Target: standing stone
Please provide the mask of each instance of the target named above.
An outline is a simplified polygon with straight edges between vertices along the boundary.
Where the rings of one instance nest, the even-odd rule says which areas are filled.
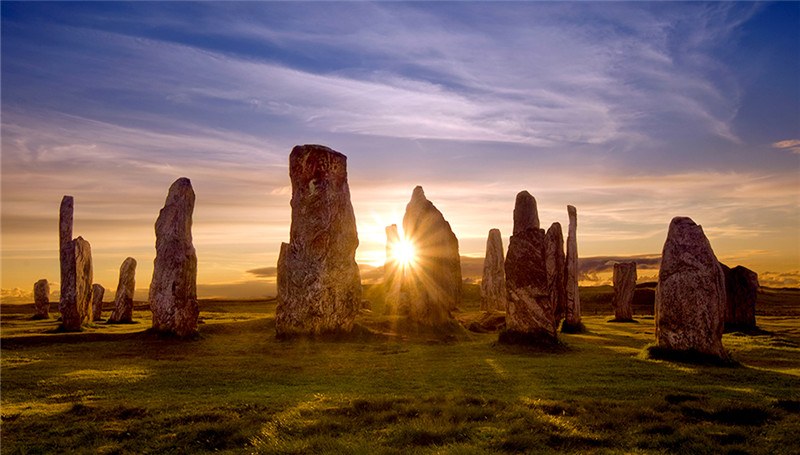
[[[399,307],[399,300],[402,275],[402,266],[395,257],[395,250],[401,242],[396,223],[385,227],[386,239],[384,270],[385,312],[389,314],[403,313]]]
[[[555,310],[555,315],[556,325],[565,318],[566,308],[566,302],[565,257],[564,245],[562,229],[560,223],[554,222],[547,231],[545,235],[546,249],[546,256],[545,256],[548,278],[548,285]]]
[[[426,198],[422,187],[418,186],[413,190],[411,199],[406,208],[403,220],[403,228],[406,239],[414,247],[416,259],[405,271],[401,289],[401,306],[407,306],[410,320],[416,323],[428,325],[447,324],[452,318],[450,311],[455,309],[461,302],[462,285],[461,268],[458,241],[449,224],[438,209]]]
[[[578,258],[576,233],[577,229],[577,214],[575,206],[567,205],[569,220],[568,234],[566,252],[566,291],[567,295],[565,320],[562,329],[568,331],[581,331],[581,311],[578,280]]]
[[[92,289],[92,321],[97,321],[102,319],[102,307],[104,294],[105,290],[103,286],[99,284],[93,284]]]
[[[355,252],[359,243],[347,179],[346,156],[327,147],[319,145],[295,146],[290,155],[290,177],[292,185],[290,243],[282,244],[278,264],[278,305],[276,311],[276,332],[279,337],[330,332],[349,332],[360,307],[362,290],[359,270],[355,260]]]
[[[539,229],[540,225],[536,200],[528,191],[522,191],[517,194],[515,204],[513,215],[513,234],[515,234],[529,228]]]
[[[544,230],[538,227],[538,217],[518,216],[519,214],[528,213],[531,206],[535,207],[535,200],[531,205],[531,196],[526,190],[517,195],[514,213],[514,226],[505,262],[507,301],[506,330],[500,334],[500,342],[540,342],[551,343],[557,341],[557,325],[555,317],[555,306],[551,296],[548,280],[546,253],[547,248]]]
[[[655,300],[656,336],[658,348],[670,351],[689,351],[724,358],[728,357],[721,342],[725,315],[726,297],[724,273],[701,227],[687,217],[674,217],[671,222],[663,249]]]
[[[34,300],[35,312],[34,319],[49,319],[49,300],[50,288],[48,280],[44,279],[41,279],[34,284]]]
[[[501,235],[499,229],[491,229],[488,234],[481,286],[481,311],[488,311],[497,310],[506,311],[506,295],[504,257],[504,252]]]
[[[119,323],[127,323],[132,322],[133,301],[135,286],[135,271],[137,263],[134,258],[128,256],[121,265],[119,275],[118,285],[116,290],[113,310],[108,322]]]
[[[612,301],[612,305],[615,311],[615,322],[632,321],[632,309],[634,294],[636,286],[637,275],[635,262],[620,262],[613,265],[613,280],[614,296]]]
[[[72,279],[75,284],[69,291],[69,296],[60,300],[59,308],[62,316],[62,328],[66,331],[79,331],[82,325],[89,322],[91,315],[93,273],[90,243],[79,237],[72,241],[73,260],[75,271]]]
[[[59,312],[63,314],[66,308],[72,308],[76,306],[75,281],[75,256],[74,245],[72,236],[73,232],[73,212],[74,200],[72,196],[64,196],[60,204],[59,221],[59,246],[60,268],[60,289]]]
[[[149,300],[152,313],[152,327],[155,331],[169,333],[182,337],[193,334],[197,329],[199,312],[196,289],[197,263],[196,253],[192,243],[192,217],[195,200],[195,195],[189,178],[180,178],[171,185],[164,205],[155,224],[156,244],[156,255],[149,293]]]
[[[726,285],[726,294],[725,331],[744,331],[756,329],[755,308],[759,286],[757,273],[742,266],[738,266],[732,269],[721,263],[724,272]]]

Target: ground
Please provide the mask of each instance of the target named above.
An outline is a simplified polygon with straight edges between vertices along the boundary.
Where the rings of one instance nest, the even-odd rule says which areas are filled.
[[[274,301],[202,301],[199,337],[188,341],[150,335],[147,306],[137,306],[134,325],[91,324],[82,334],[51,333],[58,321],[31,321],[32,306],[2,306],[2,453],[197,453],[210,452],[275,454],[310,453],[419,454],[550,453],[798,453],[800,438],[800,294],[790,290],[766,290],[759,308],[758,325],[762,332],[726,334],[723,341],[738,366],[708,366],[649,360],[641,354],[654,339],[653,319],[646,304],[637,307],[636,323],[609,323],[608,288],[583,288],[586,333],[559,335],[564,349],[548,352],[496,345],[497,333],[473,333],[455,326],[443,331],[412,330],[397,319],[383,316],[379,287],[365,289],[373,309],[360,314],[358,335],[346,340],[275,340]],[[463,307],[455,315],[465,327],[480,317],[476,286],[466,286]]]

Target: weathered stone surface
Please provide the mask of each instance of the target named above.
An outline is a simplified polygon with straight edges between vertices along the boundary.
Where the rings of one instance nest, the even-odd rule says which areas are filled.
[[[636,262],[620,262],[613,265],[613,281],[614,295],[612,303],[615,313],[615,321],[631,321],[633,318],[633,312],[632,307],[637,277],[636,266]]]
[[[276,331],[279,336],[312,335],[330,332],[346,332],[351,330],[361,302],[360,272],[355,261],[355,252],[359,243],[347,179],[346,156],[322,145],[295,146],[290,155],[290,177],[292,185],[290,242],[282,244],[278,264],[278,305],[276,311]]]
[[[127,257],[121,265],[119,275],[118,285],[116,290],[113,310],[108,322],[121,323],[132,322],[133,300],[135,288],[135,271],[137,264],[136,260],[131,257]]]
[[[577,240],[576,236],[577,232],[577,212],[575,206],[567,205],[569,220],[568,234],[567,241],[565,270],[566,268],[566,311],[564,324],[564,328],[575,330],[581,328],[581,311],[578,280],[578,263]]]
[[[92,289],[92,321],[102,320],[102,307],[105,289],[102,285],[98,284],[93,284]]]
[[[49,309],[50,305],[49,301],[50,287],[49,283],[47,279],[41,279],[34,284],[34,299],[35,313],[34,318],[39,319],[45,319],[49,318]]]
[[[60,289],[61,287],[59,306],[59,312],[63,314],[62,307],[67,308],[72,308],[76,306],[75,281],[75,256],[74,245],[72,236],[73,230],[73,212],[74,200],[72,196],[64,196],[61,201],[59,215],[59,246],[60,268]]]
[[[62,328],[67,331],[79,331],[82,325],[88,322],[91,314],[93,270],[90,244],[80,236],[72,241],[72,250],[74,254],[75,273],[73,277],[74,287],[68,289],[69,297],[60,299],[59,308],[62,319]]]
[[[726,297],[724,273],[701,227],[687,217],[674,217],[671,222],[663,250],[655,301],[656,337],[658,348],[672,351],[691,351],[721,358],[728,357],[722,344]]]
[[[742,266],[737,266],[732,269],[721,263],[724,272],[726,285],[726,294],[725,331],[751,330],[756,328],[755,308],[759,286],[757,273]]]
[[[548,277],[548,285],[555,310],[555,319],[557,324],[565,317],[566,309],[566,302],[565,257],[564,245],[562,229],[560,223],[554,222],[547,231],[545,235],[546,250],[545,254],[545,258]]]
[[[405,269],[401,290],[401,306],[408,308],[409,319],[414,322],[429,325],[438,325],[447,323],[452,318],[450,311],[456,308],[461,302],[461,286],[462,280],[458,241],[449,224],[438,209],[427,199],[421,186],[417,186],[413,191],[411,199],[407,205],[403,220],[403,229],[406,240],[414,246],[416,260]]]
[[[196,253],[192,243],[192,217],[195,200],[195,195],[189,178],[179,178],[170,187],[163,207],[155,224],[156,244],[156,255],[149,293],[149,301],[152,314],[152,326],[154,330],[183,337],[196,333],[199,313],[196,289],[197,265]]]
[[[390,314],[399,314],[404,312],[399,308],[400,296],[400,290],[402,279],[402,266],[395,257],[395,250],[401,241],[396,223],[385,227],[386,238],[384,270],[385,313]]]
[[[491,229],[488,234],[481,285],[480,289],[481,293],[481,311],[501,310],[502,311],[506,309],[506,295],[504,257],[504,251],[502,243],[501,232],[497,229]]]
[[[522,191],[517,194],[513,216],[513,235],[530,228],[539,229],[540,225],[536,200],[528,191]]]
[[[514,233],[511,237],[505,262],[507,298],[506,331],[501,334],[500,341],[523,339],[541,340],[548,342],[557,340],[557,323],[555,317],[555,307],[550,291],[547,268],[545,230],[538,228],[538,215],[534,223],[533,217],[529,216],[531,207],[535,207],[535,201],[526,190],[517,195],[514,213]]]

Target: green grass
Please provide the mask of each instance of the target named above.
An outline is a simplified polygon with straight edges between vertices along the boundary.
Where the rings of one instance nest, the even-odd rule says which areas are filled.
[[[384,316],[380,291],[370,287],[364,290],[374,309],[359,316],[358,323],[380,335],[350,340],[276,340],[274,329],[274,301],[201,302],[200,336],[191,342],[164,338],[145,332],[150,325],[146,310],[139,307],[133,316],[140,324],[117,326],[95,323],[78,334],[47,333],[58,325],[55,320],[33,321],[23,312],[2,312],[2,453],[249,453],[272,454],[339,453],[389,454],[584,453],[796,453],[800,438],[800,321],[795,316],[759,316],[760,334],[726,334],[723,341],[738,367],[707,366],[644,359],[643,350],[653,339],[653,319],[643,315],[637,324],[608,324],[610,311],[584,316],[585,333],[559,335],[564,348],[553,354],[497,345],[497,333],[413,331],[396,318]],[[472,295],[455,315],[461,322],[479,319],[478,300]]]

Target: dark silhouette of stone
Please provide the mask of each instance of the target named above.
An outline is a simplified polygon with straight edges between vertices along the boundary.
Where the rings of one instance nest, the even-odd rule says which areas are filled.
[[[34,300],[35,312],[34,319],[49,319],[49,309],[50,305],[49,301],[50,287],[49,283],[47,279],[41,279],[34,284]]]
[[[756,323],[755,310],[759,285],[757,273],[742,266],[737,266],[732,269],[721,263],[724,272],[726,285],[725,331],[748,331],[757,329]]]
[[[62,312],[62,307],[74,307],[76,298],[75,289],[75,255],[73,239],[73,214],[74,200],[72,196],[64,196],[61,201],[59,215],[59,246],[60,268],[60,291],[59,312]]]
[[[569,220],[565,265],[566,271],[566,311],[564,323],[562,327],[562,331],[574,332],[582,330],[581,317],[581,311],[578,280],[578,270],[577,233],[577,212],[575,206],[567,205]]]
[[[99,284],[93,284],[92,289],[92,321],[102,320],[102,307],[104,294],[105,290],[103,286]]]
[[[563,236],[560,223],[554,222],[547,231],[545,235],[546,248],[545,257],[548,276],[548,285],[553,302],[555,314],[556,325],[565,318],[566,310],[566,299],[565,256]]]
[[[72,241],[72,251],[74,255],[73,261],[75,273],[70,279],[75,285],[67,290],[67,296],[62,296],[59,305],[62,321],[62,329],[66,331],[79,331],[82,325],[88,323],[91,316],[93,269],[90,244],[80,236]]]
[[[155,331],[185,337],[196,333],[199,314],[196,289],[197,263],[196,253],[192,243],[192,217],[195,200],[195,195],[189,178],[179,178],[170,187],[163,207],[155,224],[156,242],[156,255],[149,293],[149,300],[152,313],[152,327]]]
[[[127,257],[121,265],[119,275],[118,285],[116,290],[113,310],[108,322],[117,323],[127,323],[132,322],[133,300],[135,289],[135,271],[137,264],[136,260],[131,257]]]
[[[633,321],[633,312],[632,308],[637,279],[636,262],[620,262],[613,265],[613,279],[614,295],[612,303],[615,313],[615,322]]]
[[[500,342],[517,342],[522,341],[538,343],[553,343],[557,341],[557,325],[555,317],[555,306],[551,295],[548,278],[546,255],[547,247],[544,230],[538,228],[538,220],[534,224],[529,216],[517,216],[522,213],[528,213],[532,204],[535,208],[535,201],[531,202],[527,190],[517,194],[514,221],[514,233],[511,237],[505,263],[507,299],[506,330],[500,334]]]
[[[386,256],[384,264],[384,281],[385,303],[385,312],[388,314],[395,314],[408,313],[406,308],[404,312],[399,308],[400,298],[400,291],[402,279],[403,264],[399,263],[395,256],[395,250],[401,242],[396,223],[385,227],[386,238],[387,236],[385,251]]]
[[[528,191],[522,191],[517,194],[515,204],[513,219],[513,235],[530,228],[539,229],[540,225],[536,200]]]
[[[413,191],[411,199],[407,205],[403,220],[403,229],[406,240],[414,246],[416,259],[413,264],[409,264],[404,273],[401,289],[401,307],[408,308],[409,319],[417,324],[436,325],[447,324],[452,318],[450,311],[455,309],[461,303],[461,268],[458,241],[449,224],[438,209],[427,199],[421,186],[417,186]]]
[[[319,145],[295,146],[290,155],[290,177],[292,186],[290,242],[282,244],[278,264],[278,305],[276,311],[276,332],[279,337],[298,335],[314,335],[333,332],[350,332],[359,309],[362,295],[359,269],[355,261],[355,252],[359,243],[347,179],[346,156],[327,147]]]
[[[497,229],[491,229],[488,234],[481,285],[480,289],[481,293],[481,310],[486,311],[499,310],[504,311],[506,308],[506,295],[504,257],[504,251],[502,243],[501,232]]]
[[[727,355],[722,344],[722,338],[725,314],[726,298],[724,273],[701,227],[687,217],[674,217],[671,222],[663,250],[655,301],[656,337],[659,350],[693,353],[725,359]]]

